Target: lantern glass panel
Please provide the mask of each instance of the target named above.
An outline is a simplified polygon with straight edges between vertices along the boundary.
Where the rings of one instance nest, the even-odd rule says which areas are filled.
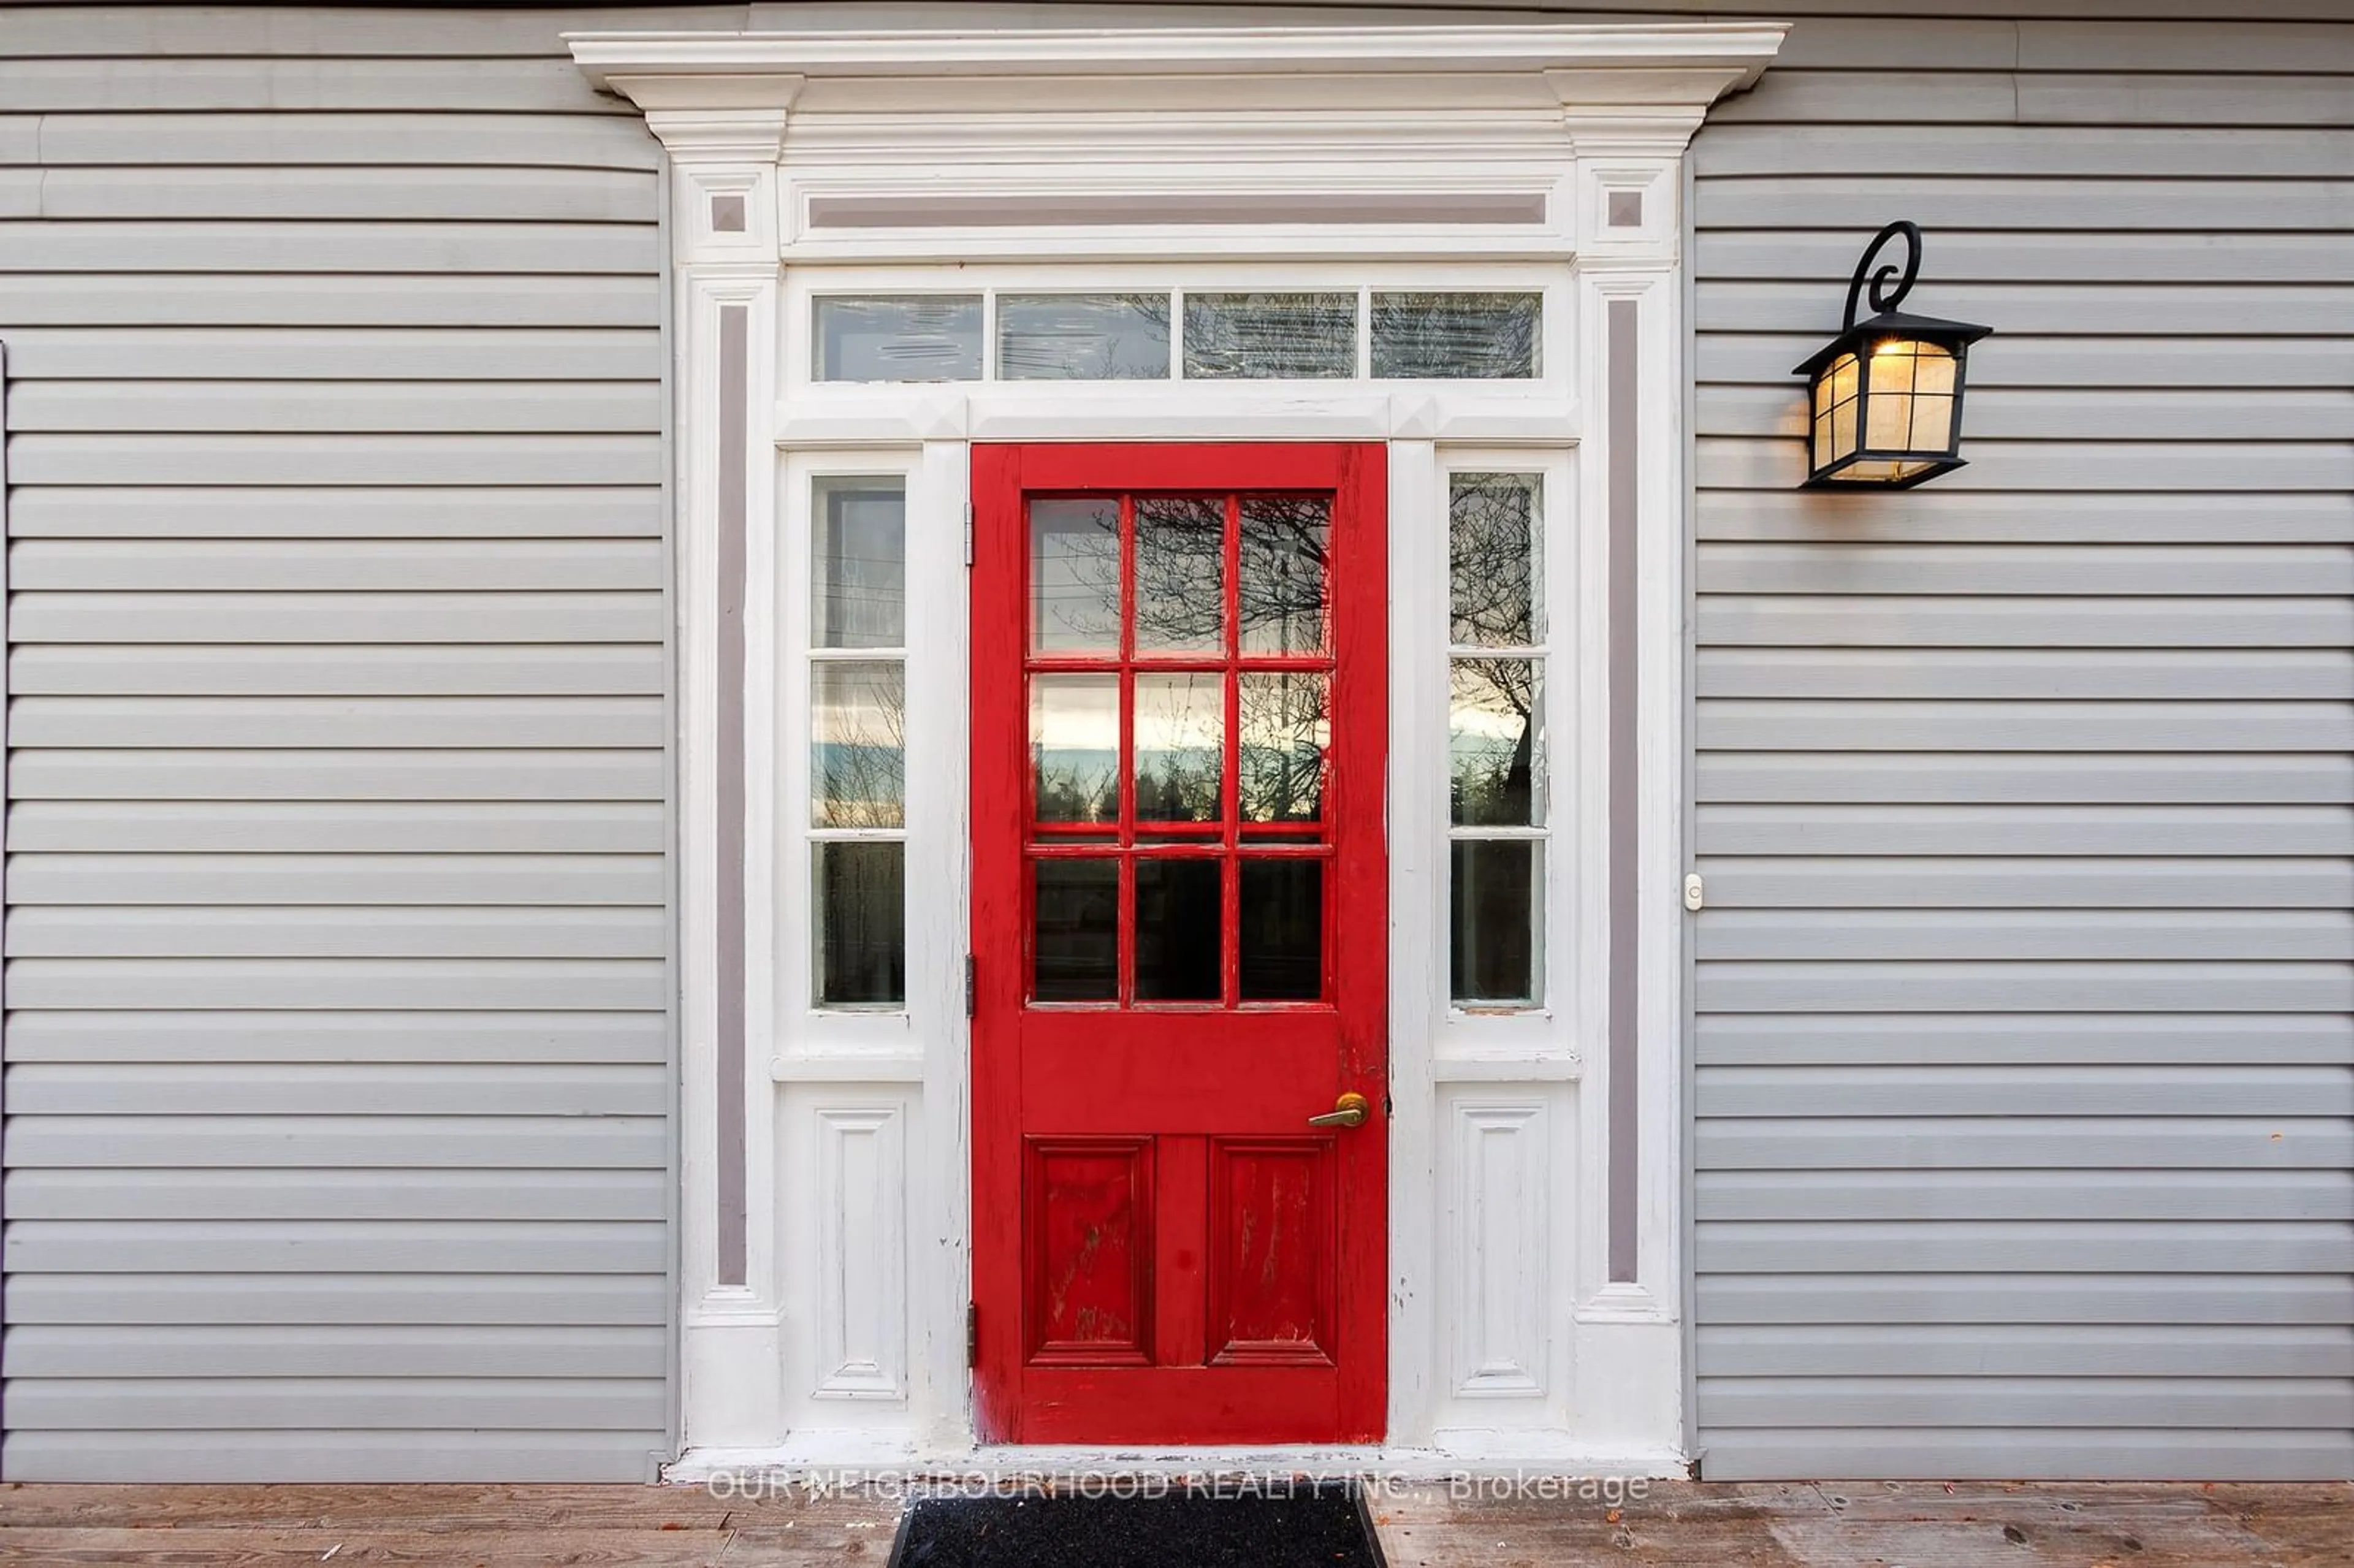
[[[1821,374],[1816,384],[1814,405],[1814,467],[1818,469],[1852,454],[1858,444],[1858,401],[1861,389],[1861,367],[1856,355],[1844,354]]]
[[[1956,361],[1952,352],[1941,344],[1914,339],[1887,339],[1874,345],[1870,365],[1865,446],[1875,451],[1947,452],[1952,445]]]

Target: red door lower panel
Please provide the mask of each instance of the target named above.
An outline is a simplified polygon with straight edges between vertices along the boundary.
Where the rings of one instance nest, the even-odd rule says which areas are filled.
[[[978,1422],[985,1441],[1213,1444],[1379,1440],[1385,1404],[1385,872],[1382,828],[1385,730],[1384,450],[1376,444],[976,446],[972,633],[974,930],[973,1147]],[[1371,1113],[1361,1126],[1310,1125],[1346,1094],[1363,1095]]]

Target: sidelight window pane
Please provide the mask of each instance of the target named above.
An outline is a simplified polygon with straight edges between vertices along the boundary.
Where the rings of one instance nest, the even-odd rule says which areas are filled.
[[[1119,687],[1117,674],[1034,674],[1030,686],[1030,736],[1036,818],[1042,822],[1110,822],[1119,820]]]
[[[1548,815],[1546,764],[1542,475],[1502,472],[1458,472],[1449,479],[1450,642],[1448,768],[1450,843],[1450,971],[1455,1001],[1508,1008],[1534,1004],[1543,964],[1544,831]]]
[[[1373,297],[1372,333],[1373,376],[1395,378],[1488,379],[1530,378],[1539,374],[1543,297],[1536,293],[1430,292],[1375,293]]]
[[[998,376],[1004,380],[1096,379],[1108,380],[1166,378],[1170,373],[1170,297],[1166,294],[1101,294],[1097,295],[1000,295],[997,301]]]
[[[1215,1001],[1221,999],[1222,863],[1212,858],[1175,859],[1140,858],[1135,863],[1136,933],[1136,999],[1140,1001]]]
[[[1322,497],[1246,496],[1240,503],[1240,582],[1241,646],[1244,652],[1313,652],[1324,645],[1331,501]]]
[[[1258,293],[1187,294],[1184,319],[1184,376],[1193,378],[1345,378],[1356,375],[1358,297],[1353,293]]]
[[[978,380],[981,374],[981,298],[977,294],[822,298],[815,301],[816,377],[819,381],[891,382]]]
[[[815,1000],[819,1007],[899,1006],[905,1001],[904,898],[904,843],[888,841],[825,841],[813,845],[814,893],[818,914]]]
[[[1539,825],[1543,820],[1541,791],[1542,749],[1539,664],[1529,659],[1456,659],[1451,666],[1449,757],[1450,821],[1458,826]]]
[[[1223,647],[1225,524],[1226,505],[1222,497],[1142,497],[1134,502],[1135,551],[1135,647],[1138,652],[1215,652]]]
[[[823,662],[811,665],[812,759],[811,777],[812,825],[822,828],[896,828],[904,825],[905,684],[902,666],[896,662]]]
[[[1134,678],[1135,818],[1139,821],[1213,821],[1222,818],[1225,718],[1224,675],[1210,671],[1172,673],[1138,673]]]
[[[1451,846],[1449,899],[1451,998],[1458,1002],[1532,1004],[1538,1001],[1534,961],[1542,845],[1535,840],[1456,841]]]
[[[896,476],[868,478],[824,478],[815,482],[812,511],[813,644],[822,648],[897,648],[905,643],[905,480]]]
[[[1040,1001],[1115,1001],[1118,993],[1119,863],[1107,859],[1044,859],[1034,863],[1033,996]]]
[[[1460,472],[1451,478],[1449,504],[1451,641],[1459,646],[1522,647],[1541,642],[1546,633],[1536,592],[1539,526],[1542,515],[1540,475]]]
[[[1318,858],[1245,858],[1240,863],[1240,996],[1243,1001],[1312,1001],[1321,996],[1323,959],[1323,861]]]

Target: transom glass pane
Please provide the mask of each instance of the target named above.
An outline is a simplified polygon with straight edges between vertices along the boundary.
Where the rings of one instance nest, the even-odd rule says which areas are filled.
[[[1458,473],[1451,478],[1449,505],[1451,641],[1462,646],[1520,647],[1541,643],[1544,635],[1541,602],[1535,593],[1542,479],[1537,475]]]
[[[1106,380],[1166,378],[1170,373],[1170,300],[1167,294],[1103,294],[1099,295],[1000,295],[997,301],[998,376],[1004,380],[1101,379]]]
[[[902,666],[898,662],[825,662],[811,664],[812,757],[811,783],[812,824],[822,828],[896,828],[904,826],[905,684]]]
[[[1251,496],[1240,502],[1240,589],[1241,646],[1244,652],[1312,652],[1324,644],[1331,501],[1322,497]]]
[[[1114,652],[1119,647],[1120,579],[1119,503],[1111,499],[1036,500],[1030,503],[1031,548],[1032,649],[1040,652]]]
[[[1223,497],[1142,497],[1134,502],[1135,555],[1135,649],[1140,652],[1216,652],[1223,645],[1226,504]]]
[[[1372,375],[1376,377],[1464,379],[1530,378],[1539,374],[1543,296],[1534,293],[1429,292],[1376,293],[1372,298]]]
[[[894,476],[872,478],[823,478],[814,483],[812,518],[812,643],[821,648],[897,648],[905,643],[905,481]]]
[[[1030,683],[1030,734],[1036,818],[1043,822],[1113,822],[1119,819],[1119,678],[1115,674],[1034,674]]]
[[[981,298],[977,294],[822,298],[815,301],[816,380],[859,382],[976,380],[981,376]]]
[[[1357,297],[1355,293],[1256,292],[1186,295],[1184,374],[1193,378],[1346,378],[1357,374]]]

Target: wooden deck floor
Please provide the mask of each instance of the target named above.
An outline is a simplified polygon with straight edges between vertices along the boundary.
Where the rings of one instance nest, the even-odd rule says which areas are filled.
[[[1442,1488],[1384,1494],[1374,1508],[1392,1568],[2347,1568],[2354,1563],[2354,1486],[1860,1484],[1722,1485],[1661,1483],[1614,1510],[1596,1502],[1452,1499]],[[0,1563],[176,1568],[287,1568],[304,1563],[525,1568],[556,1564],[647,1568],[747,1564],[883,1568],[896,1531],[896,1505],[878,1495],[722,1499],[693,1487],[442,1486],[106,1487],[16,1484],[0,1488]]]

